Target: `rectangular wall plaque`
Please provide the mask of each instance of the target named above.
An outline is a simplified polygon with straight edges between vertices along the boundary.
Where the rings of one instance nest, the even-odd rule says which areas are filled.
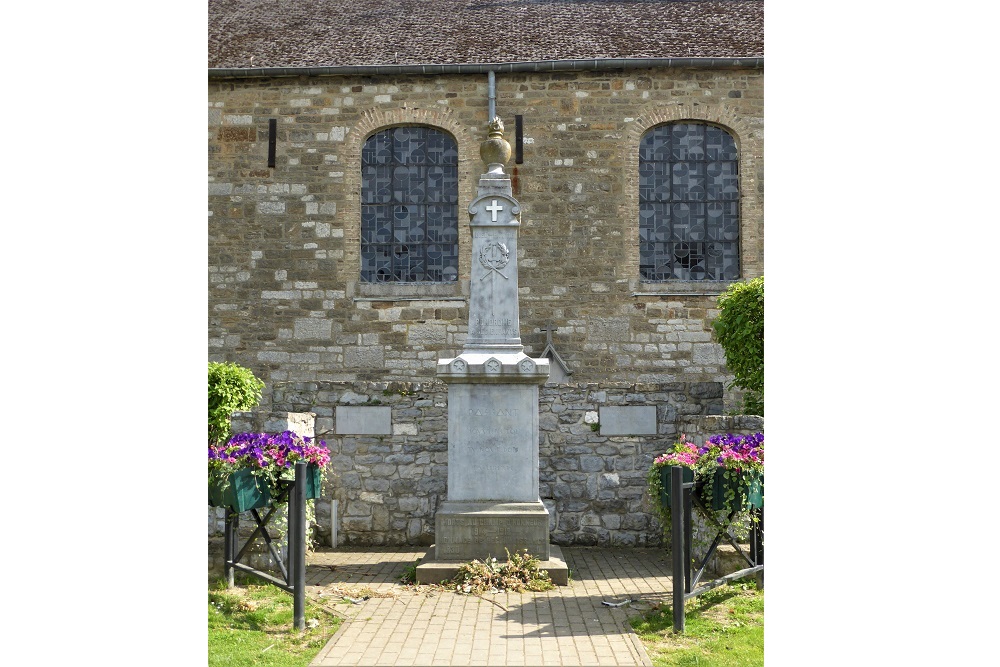
[[[335,429],[337,434],[356,435],[391,435],[392,431],[391,414],[391,406],[337,406],[335,414]]]
[[[600,435],[653,435],[657,434],[656,406],[601,406],[599,409]]]

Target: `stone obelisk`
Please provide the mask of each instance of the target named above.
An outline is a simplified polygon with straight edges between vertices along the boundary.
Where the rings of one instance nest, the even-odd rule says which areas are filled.
[[[438,360],[437,376],[448,385],[448,496],[435,515],[435,542],[416,574],[420,583],[435,583],[448,576],[447,565],[491,557],[505,560],[506,553],[525,550],[542,561],[556,583],[565,583],[564,563],[551,552],[559,549],[549,544],[549,515],[539,496],[539,434],[538,389],[549,377],[549,359],[532,359],[524,353],[519,332],[518,277],[518,238],[521,208],[513,197],[510,176],[503,171],[512,149],[504,139],[502,123],[498,117],[491,119],[488,138],[481,146],[481,155],[488,171],[479,178],[478,195],[469,206],[472,252],[468,337],[459,357]]]

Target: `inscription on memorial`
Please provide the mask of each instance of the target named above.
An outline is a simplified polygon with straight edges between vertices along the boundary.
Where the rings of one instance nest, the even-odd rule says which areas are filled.
[[[473,427],[470,431],[470,435],[481,438],[492,437],[513,436],[518,433],[517,429],[513,427],[487,428],[481,428]],[[509,451],[516,452],[517,448],[515,447]]]
[[[468,408],[468,416],[479,417],[518,417],[518,408]]]
[[[502,318],[491,317],[487,318],[477,318],[475,322],[475,327],[479,336],[508,336],[513,329],[513,323],[511,318]]]
[[[440,529],[437,533],[439,554],[443,559],[459,555],[467,548],[487,546],[495,553],[502,553],[504,548],[516,544],[544,544],[548,539],[548,524],[547,517],[503,516],[438,516]]]

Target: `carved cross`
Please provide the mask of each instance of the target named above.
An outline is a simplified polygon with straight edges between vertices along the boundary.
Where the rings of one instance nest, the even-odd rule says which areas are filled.
[[[503,210],[503,207],[498,204],[496,199],[493,199],[491,205],[487,206],[486,210],[490,211],[492,215],[492,222],[497,222],[497,213]]]

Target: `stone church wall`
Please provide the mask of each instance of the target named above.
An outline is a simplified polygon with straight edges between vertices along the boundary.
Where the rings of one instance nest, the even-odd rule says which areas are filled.
[[[752,432],[763,429],[763,419],[720,417],[723,390],[719,382],[643,384],[605,383],[542,386],[539,397],[540,429],[539,462],[540,495],[550,514],[551,542],[561,545],[653,546],[660,543],[661,530],[646,497],[646,476],[653,459],[664,451],[683,433],[697,437],[723,432]],[[447,496],[447,386],[442,382],[316,383],[281,383],[274,389],[275,408],[292,412],[308,411],[316,414],[315,437],[325,440],[332,454],[322,501],[316,501],[317,532],[322,542],[330,544],[330,500],[337,499],[338,543],[342,546],[395,545],[430,545],[434,537],[434,513]],[[601,415],[622,406],[655,409],[655,418],[636,421],[637,430],[653,430],[647,435],[606,435]],[[387,409],[392,417],[380,427],[360,429],[337,423],[338,407],[343,420],[344,408],[368,408],[374,414]],[[379,430],[383,433],[343,434],[342,430]]]
[[[470,239],[465,211],[484,167],[478,153],[487,122],[487,77],[475,75],[371,76],[209,80],[208,149],[209,360],[235,362],[252,369],[269,386],[262,409],[290,409],[292,387],[363,381],[433,382],[436,359],[453,357],[462,349],[468,322]],[[496,108],[506,125],[505,137],[514,145],[514,115],[523,115],[523,164],[507,163],[523,213],[519,244],[521,338],[529,355],[539,355],[546,344],[545,327],[553,326],[552,343],[579,383],[727,383],[731,378],[710,327],[724,283],[642,283],[638,276],[638,142],[647,129],[669,120],[694,119],[725,126],[734,136],[740,151],[742,276],[763,274],[763,70],[649,69],[496,75]],[[416,123],[443,129],[455,138],[459,149],[459,281],[453,284],[388,285],[360,283],[360,153],[364,140],[379,128]],[[426,461],[373,439],[345,444],[360,450],[343,456],[397,456],[360,466],[397,466],[397,486],[437,484],[440,451],[425,449]],[[352,525],[377,524],[407,539],[426,535],[425,525],[394,525],[382,505],[358,498],[348,503]],[[553,494],[578,492],[590,460],[578,452],[575,471],[546,471]],[[636,471],[609,467],[593,479],[622,501]],[[623,458],[645,456],[638,441],[591,443]],[[438,396],[427,396],[428,405],[407,406],[414,419],[435,420]],[[276,167],[267,168],[268,120],[277,119]],[[594,528],[585,512],[564,511],[559,520]],[[550,427],[572,414],[569,409],[544,415]],[[625,528],[600,527],[609,531],[637,530],[642,521],[634,517]],[[426,466],[417,479],[404,477],[416,465]],[[585,434],[559,431],[565,439],[590,438]],[[583,443],[549,442],[547,447],[577,447]],[[433,509],[415,501],[414,511],[426,514]],[[335,403],[322,398],[312,407]]]

